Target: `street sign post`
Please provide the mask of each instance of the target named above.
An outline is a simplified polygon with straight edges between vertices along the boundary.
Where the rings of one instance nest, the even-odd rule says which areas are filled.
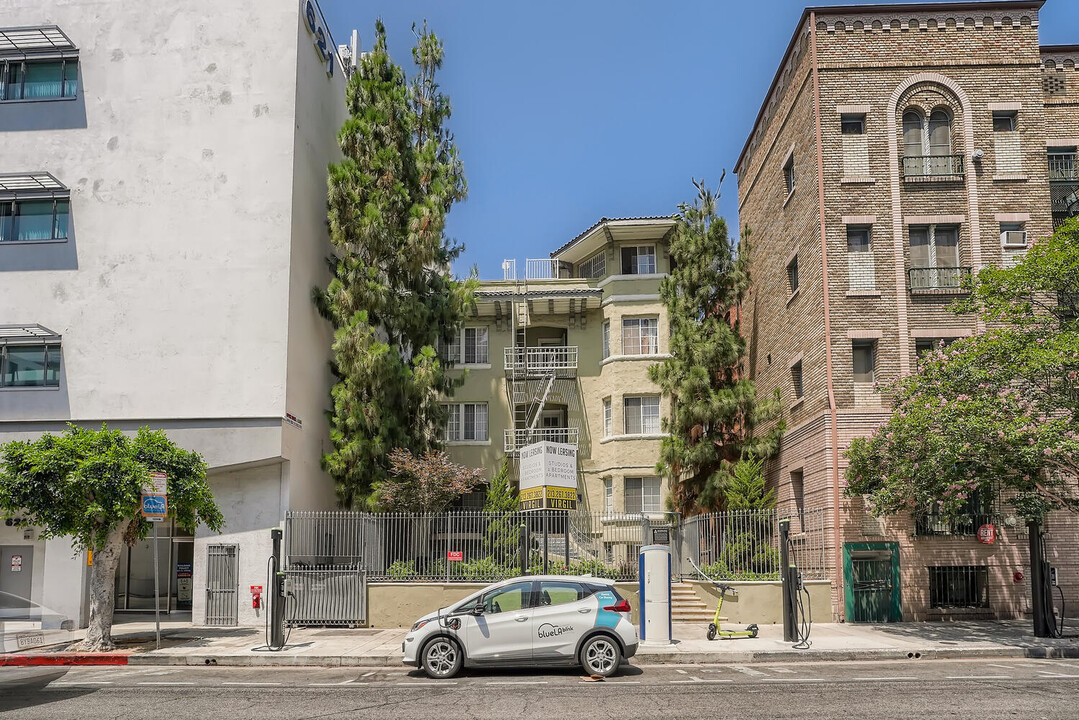
[[[144,492],[141,496],[141,514],[145,519],[153,524],[153,558],[156,642],[157,649],[161,648],[160,623],[160,598],[158,524],[166,519],[168,509],[167,494],[167,474],[159,472],[152,472],[149,477],[151,492]]]

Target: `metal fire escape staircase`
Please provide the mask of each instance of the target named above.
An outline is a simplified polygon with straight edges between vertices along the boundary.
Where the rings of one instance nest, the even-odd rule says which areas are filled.
[[[530,367],[527,346],[527,328],[530,323],[527,275],[515,277],[511,314],[511,327],[514,339],[514,345],[507,386],[510,402],[513,408],[515,440],[514,453],[522,446],[531,442],[540,423],[546,403],[556,378],[556,371],[551,367]],[[529,432],[519,433],[523,428]]]

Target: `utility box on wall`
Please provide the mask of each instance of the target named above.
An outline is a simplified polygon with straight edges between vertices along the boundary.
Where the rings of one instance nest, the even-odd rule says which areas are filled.
[[[641,548],[639,558],[640,614],[640,636],[642,644],[651,645],[670,645],[672,635],[671,620],[671,557],[669,545],[649,545]]]

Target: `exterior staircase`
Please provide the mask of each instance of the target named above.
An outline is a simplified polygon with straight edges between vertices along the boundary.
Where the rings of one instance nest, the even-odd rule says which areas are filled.
[[[682,623],[701,624],[706,625],[714,619],[714,611],[709,609],[707,604],[698,596],[692,584],[683,582],[672,582],[671,589],[671,603],[672,623]],[[721,617],[721,621],[727,619]]]

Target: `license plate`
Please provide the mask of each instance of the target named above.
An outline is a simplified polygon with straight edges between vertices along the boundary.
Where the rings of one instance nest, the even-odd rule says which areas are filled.
[[[22,633],[16,636],[17,644],[16,642],[18,648],[25,648],[44,644],[44,634],[40,632],[31,632],[27,633]]]

